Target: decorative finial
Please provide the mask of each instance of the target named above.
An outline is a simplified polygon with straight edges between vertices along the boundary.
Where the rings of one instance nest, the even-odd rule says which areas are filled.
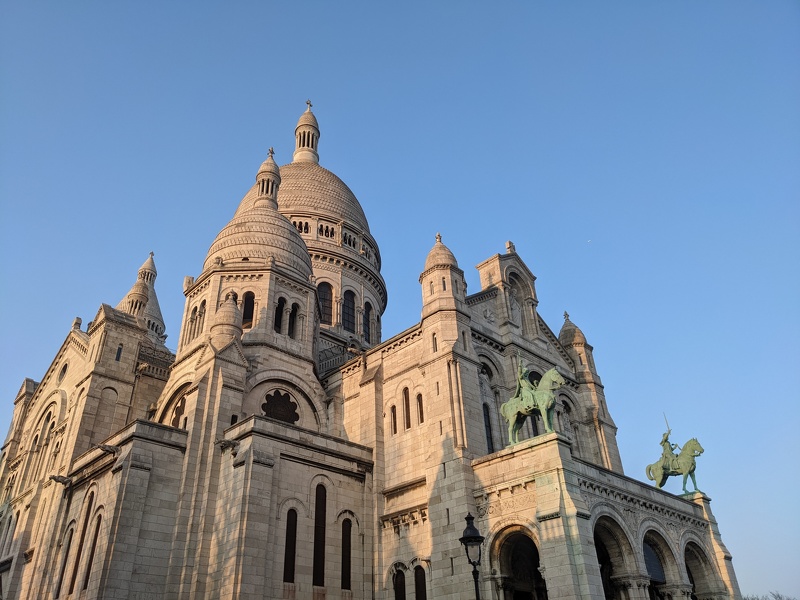
[[[506,247],[507,253],[515,253],[515,246],[512,241],[507,241],[506,243]]]
[[[565,321],[569,321],[569,313],[566,311],[564,311],[563,316]]]
[[[440,233],[437,233],[436,236],[436,242],[438,243],[442,243],[442,237]]]
[[[149,255],[151,258],[154,257],[154,252],[152,251],[150,251]]]
[[[275,152],[273,147],[270,147],[268,151],[268,155],[271,159],[274,155],[274,151]]]
[[[306,102],[308,109],[307,107],[307,112],[309,112],[311,111],[311,107],[313,106],[309,98]]]

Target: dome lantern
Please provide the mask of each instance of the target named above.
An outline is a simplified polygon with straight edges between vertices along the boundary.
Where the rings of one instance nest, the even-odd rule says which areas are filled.
[[[307,99],[307,110],[303,113],[299,119],[295,130],[296,142],[296,147],[293,156],[293,162],[308,162],[319,163],[318,146],[318,142],[320,135],[318,123],[314,115],[311,111],[312,103]]]
[[[267,206],[273,209],[277,209],[277,195],[281,180],[280,174],[280,170],[274,160],[274,149],[271,147],[268,152],[268,157],[262,164],[259,169],[256,180],[257,184],[257,199],[254,206]]]

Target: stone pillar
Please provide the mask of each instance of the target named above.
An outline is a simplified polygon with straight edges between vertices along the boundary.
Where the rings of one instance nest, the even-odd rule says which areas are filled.
[[[742,598],[732,563],[732,557],[722,540],[718,524],[711,510],[710,505],[711,499],[701,492],[696,492],[689,497],[683,496],[702,508],[704,517],[708,520],[710,527],[710,541],[715,553],[716,564],[720,575],[727,590],[728,595],[733,598]]]

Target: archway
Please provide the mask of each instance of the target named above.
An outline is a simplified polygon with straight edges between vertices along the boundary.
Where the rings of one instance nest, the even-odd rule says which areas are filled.
[[[619,582],[624,580],[631,570],[631,566],[634,560],[634,553],[628,537],[624,532],[621,526],[612,518],[608,516],[601,516],[597,521],[594,528],[594,541],[603,587],[605,600],[616,600],[621,597],[618,588]]]
[[[712,596],[718,587],[714,569],[706,554],[699,545],[693,542],[689,542],[686,546],[684,552],[684,559],[687,575],[692,587],[692,591],[691,596],[692,600],[696,600],[700,598]]]
[[[504,595],[504,600],[547,600],[546,584],[539,570],[540,564],[539,552],[533,540],[522,532],[514,532],[503,541],[500,548],[500,565]]]
[[[649,579],[648,593],[651,600],[660,600],[666,597],[665,591],[667,584],[676,584],[680,582],[676,565],[675,557],[664,537],[652,529],[645,533],[642,544],[642,549],[645,565]]]

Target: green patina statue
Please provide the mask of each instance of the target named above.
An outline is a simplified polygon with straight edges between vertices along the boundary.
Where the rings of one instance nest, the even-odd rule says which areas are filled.
[[[555,408],[555,396],[554,391],[564,385],[565,381],[555,368],[548,370],[542,377],[541,381],[534,383],[529,380],[530,371],[524,367],[518,357],[517,387],[514,396],[500,406],[500,412],[508,423],[509,439],[509,446],[519,442],[519,432],[524,424],[526,418],[535,412],[541,413],[546,433],[553,432],[553,416]]]
[[[696,463],[694,459],[705,451],[696,438],[691,439],[685,443],[682,449],[676,444],[670,443],[669,438],[672,429],[668,429],[663,435],[660,444],[662,448],[662,455],[658,462],[646,466],[646,474],[649,479],[655,481],[656,487],[660,489],[670,476],[683,475],[683,493],[691,493],[686,489],[687,477],[691,476],[695,491],[699,491],[696,484],[695,473]],[[681,451],[677,456],[673,451],[677,449]]]

